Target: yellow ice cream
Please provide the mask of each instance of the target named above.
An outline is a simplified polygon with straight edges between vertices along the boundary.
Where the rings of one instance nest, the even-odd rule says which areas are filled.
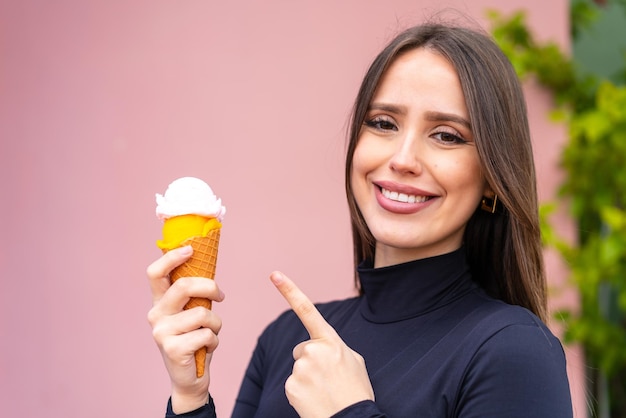
[[[162,250],[170,250],[181,246],[184,241],[192,237],[201,236],[207,236],[210,230],[219,229],[222,225],[217,218],[209,218],[199,215],[191,214],[189,215],[181,215],[169,218],[164,221],[162,232],[163,239],[157,241],[157,246]]]

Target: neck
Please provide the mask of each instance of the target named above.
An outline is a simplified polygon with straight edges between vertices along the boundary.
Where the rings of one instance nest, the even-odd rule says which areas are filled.
[[[373,267],[377,268],[400,264],[416,260],[428,258],[450,253],[459,249],[462,245],[446,247],[430,247],[408,248],[399,248],[381,244],[377,241],[375,252]]]

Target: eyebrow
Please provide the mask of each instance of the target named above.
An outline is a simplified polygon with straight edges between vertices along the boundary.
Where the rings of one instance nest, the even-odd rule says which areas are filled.
[[[471,131],[471,123],[466,119],[458,115],[449,113],[432,111],[428,111],[426,114],[426,119],[430,121],[440,122],[454,122],[460,124],[464,126]]]
[[[471,131],[471,123],[466,119],[456,114],[436,111],[428,111],[424,114],[427,120],[437,122],[454,122],[462,125]],[[376,110],[380,110],[402,115],[406,115],[407,111],[404,107],[386,103],[371,103],[367,111]]]
[[[402,107],[396,105],[384,103],[371,103],[369,107],[368,106],[368,111],[375,110],[380,110],[389,112],[403,115],[406,114],[406,109]]]

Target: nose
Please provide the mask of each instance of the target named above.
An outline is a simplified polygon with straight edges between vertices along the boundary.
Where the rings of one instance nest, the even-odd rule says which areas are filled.
[[[420,155],[420,144],[418,136],[413,133],[408,133],[399,138],[398,139],[397,147],[389,161],[389,165],[392,171],[402,174],[407,174],[418,175],[422,170],[422,165]]]

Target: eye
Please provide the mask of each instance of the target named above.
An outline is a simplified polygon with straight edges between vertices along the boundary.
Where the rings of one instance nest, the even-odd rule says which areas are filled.
[[[451,130],[441,130],[431,135],[440,142],[444,144],[450,144],[448,145],[457,144],[464,144],[469,142],[463,138],[459,133],[454,130],[450,129]]]
[[[389,117],[385,116],[378,116],[371,118],[364,121],[365,125],[371,128],[382,131],[397,131],[398,129],[393,119]]]

